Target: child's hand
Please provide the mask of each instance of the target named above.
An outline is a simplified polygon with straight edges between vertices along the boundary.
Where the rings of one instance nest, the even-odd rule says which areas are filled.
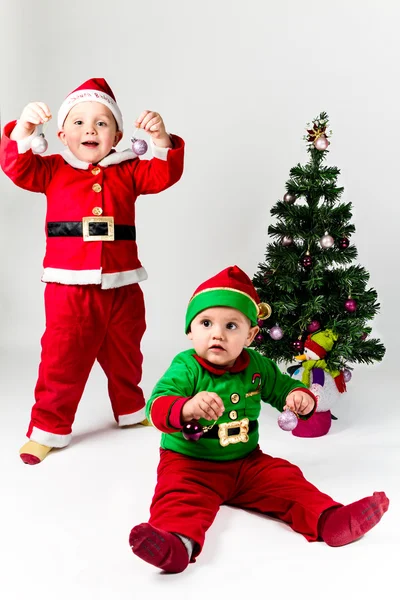
[[[216,393],[203,391],[198,393],[192,398],[185,403],[182,409],[182,418],[184,422],[188,422],[193,419],[197,420],[201,418],[208,420],[216,420],[224,413],[224,405],[222,400]]]
[[[135,122],[135,126],[140,129],[143,129],[148,132],[151,136],[154,144],[160,147],[172,147],[171,139],[166,132],[165,126],[162,117],[156,112],[145,110]]]
[[[49,108],[44,102],[32,102],[25,106],[17,123],[11,135],[11,139],[16,140],[22,139],[31,135],[35,129],[36,126],[44,123],[50,120],[52,116]]]
[[[306,415],[312,411],[315,403],[312,397],[307,393],[299,390],[295,390],[288,395],[286,399],[286,404],[285,409],[290,409],[295,412],[301,415]]]

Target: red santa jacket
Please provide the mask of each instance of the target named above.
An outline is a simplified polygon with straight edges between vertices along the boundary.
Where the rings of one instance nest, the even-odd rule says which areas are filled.
[[[154,147],[152,160],[141,160],[130,150],[111,153],[95,166],[78,160],[68,149],[63,153],[41,157],[32,153],[30,145],[33,136],[20,141],[12,141],[9,137],[15,125],[14,121],[5,127],[1,142],[0,161],[2,169],[15,184],[26,190],[47,194],[46,231],[46,251],[43,264],[44,268],[42,281],[69,284],[100,284],[105,289],[136,283],[148,277],[138,258],[135,229],[135,200],[141,194],[154,194],[166,189],[178,181],[183,173],[184,142],[181,138],[172,135],[173,149]]]

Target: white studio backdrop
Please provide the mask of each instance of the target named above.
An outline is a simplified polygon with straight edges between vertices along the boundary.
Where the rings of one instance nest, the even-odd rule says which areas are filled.
[[[381,338],[388,350],[384,362],[376,368],[377,376],[394,372],[399,335],[398,318],[399,206],[397,179],[399,156],[398,137],[399,55],[398,24],[400,17],[400,4],[394,0],[370,1],[280,0],[217,1],[156,0],[138,1],[73,0],[68,2],[1,0],[1,77],[0,100],[2,124],[18,117],[25,103],[39,99],[49,104],[54,116],[66,94],[90,77],[106,77],[124,114],[125,133],[119,149],[128,148],[134,120],[143,109],[157,110],[163,116],[168,130],[182,136],[186,142],[186,168],[181,182],[158,196],[140,197],[137,202],[137,230],[140,257],[150,276],[143,286],[146,298],[148,326],[143,345],[145,360],[144,387],[147,394],[174,354],[188,345],[183,332],[184,313],[191,294],[199,283],[230,264],[237,264],[252,276],[264,258],[271,207],[282,197],[291,166],[308,159],[303,138],[306,124],[322,111],[328,112],[333,135],[327,162],[342,169],[339,183],[345,187],[344,201],[352,201],[359,261],[371,274],[370,285],[376,289],[383,309],[373,322],[373,334]],[[35,364],[39,359],[39,341],[44,327],[42,270],[45,206],[45,197],[19,189],[0,173],[0,283],[0,342],[2,354],[18,348],[33,350]],[[60,151],[54,118],[46,130],[50,152]]]

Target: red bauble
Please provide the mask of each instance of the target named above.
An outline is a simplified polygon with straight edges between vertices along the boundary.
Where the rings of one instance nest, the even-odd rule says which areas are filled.
[[[301,340],[298,339],[291,342],[291,346],[294,352],[302,352],[304,348],[304,344],[302,340]]]
[[[354,299],[350,298],[346,300],[344,304],[346,311],[351,313],[356,311],[357,309],[357,303]]]
[[[347,249],[350,244],[350,240],[348,238],[344,237],[344,238],[339,239],[337,243],[338,247],[342,250]]]
[[[312,267],[312,262],[313,264],[312,258],[310,255],[306,255],[301,259],[301,263],[303,267],[307,269]]]

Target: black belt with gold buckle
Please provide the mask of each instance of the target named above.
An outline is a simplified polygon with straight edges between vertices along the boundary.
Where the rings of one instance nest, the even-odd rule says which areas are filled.
[[[205,438],[218,439],[219,437],[218,429],[213,428],[205,432],[202,437],[203,439]],[[237,427],[232,427],[228,428],[227,433],[227,437],[232,436],[240,434],[240,426]],[[258,422],[257,420],[248,422],[248,431],[249,433],[255,429],[256,429]]]
[[[80,221],[73,221],[51,222],[47,222],[47,231],[48,237],[81,237],[85,241],[93,241],[136,240],[136,228],[132,225],[115,225],[113,217],[85,217]]]

